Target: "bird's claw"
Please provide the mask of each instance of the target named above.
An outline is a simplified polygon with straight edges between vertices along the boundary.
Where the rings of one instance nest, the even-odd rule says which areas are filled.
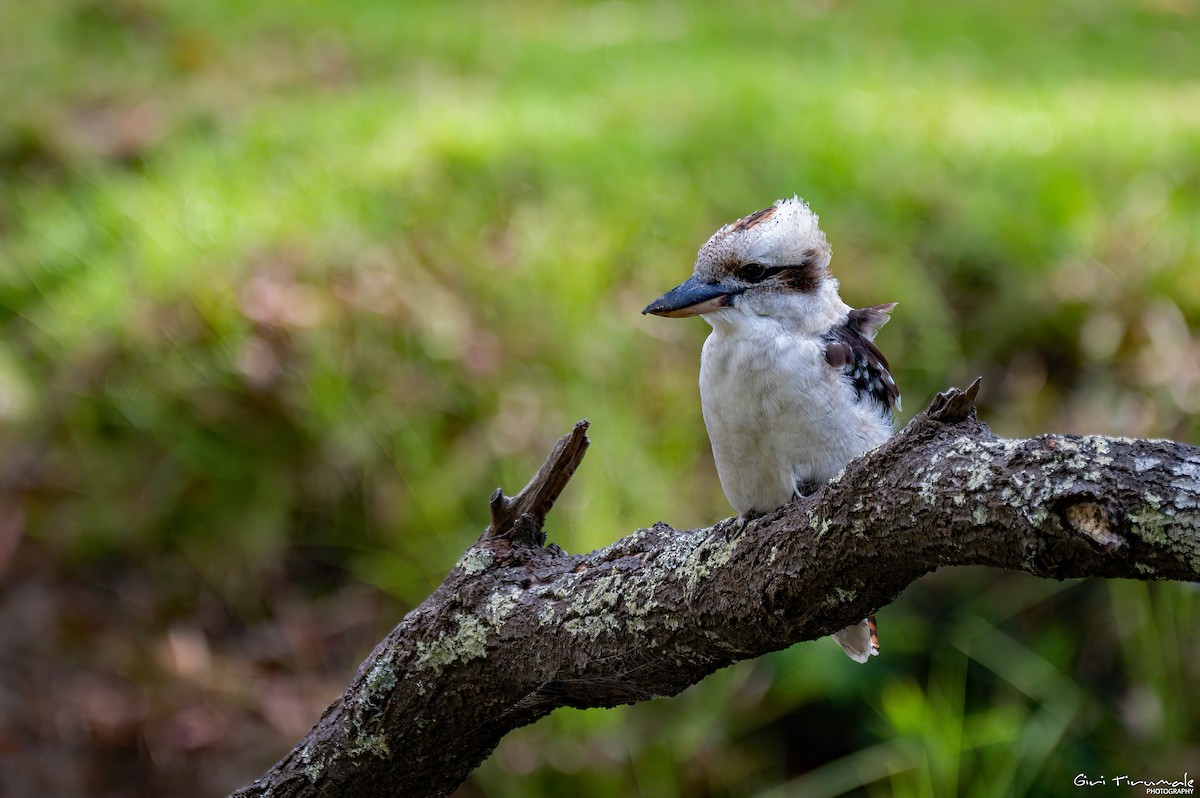
[[[726,541],[743,533],[752,522],[766,514],[750,511],[740,514],[729,522],[725,527],[724,532]]]

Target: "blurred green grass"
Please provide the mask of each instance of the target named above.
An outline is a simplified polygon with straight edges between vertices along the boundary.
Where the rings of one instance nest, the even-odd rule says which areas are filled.
[[[289,2],[65,1],[0,4],[0,489],[27,513],[26,538],[84,570],[124,562],[214,586],[234,615],[258,615],[261,576],[298,557],[336,583],[364,580],[412,607],[426,596],[486,522],[486,497],[498,484],[516,490],[575,419],[589,417],[595,446],[550,522],[551,538],[570,551],[588,550],[656,520],[696,527],[729,514],[712,467],[694,386],[703,326],[641,318],[640,307],[689,273],[693,253],[717,225],[797,192],[821,214],[849,303],[901,302],[882,339],[912,415],[939,389],[985,375],[981,415],[1000,435],[1064,432],[1200,438],[1200,278],[1200,10],[1194,2],[739,4]],[[800,778],[791,794],[834,794],[857,787],[894,795],[1058,793],[1079,768],[1168,768],[1196,757],[1196,636],[1194,594],[1181,586],[1055,585],[968,570],[927,580],[881,616],[887,661],[850,671],[832,647],[813,643],[723,672],[676,700],[609,712],[563,713],[508,738],[468,788],[491,794],[752,794]]]

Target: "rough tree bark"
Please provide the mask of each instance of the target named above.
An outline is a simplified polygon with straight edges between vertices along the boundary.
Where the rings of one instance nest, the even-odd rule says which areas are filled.
[[[558,707],[607,707],[678,693],[719,668],[846,627],[891,602],[913,581],[943,565],[986,565],[1052,577],[1200,580],[1200,448],[1166,441],[1048,435],[1027,439],[999,439],[974,417],[975,383],[968,391],[948,390],[892,440],[854,462],[817,494],[740,527],[732,518],[709,528],[680,531],[660,522],[593,553],[572,556],[544,543],[542,521],[587,450],[586,421],[561,441],[537,475],[517,497],[492,496],[492,525],[461,558],[432,597],[407,615],[360,666],[351,684],[300,743],[258,781],[235,796],[446,795],[455,789],[510,730],[535,721]]]

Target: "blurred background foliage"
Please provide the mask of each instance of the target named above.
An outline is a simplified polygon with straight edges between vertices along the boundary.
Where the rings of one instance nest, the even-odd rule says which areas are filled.
[[[0,793],[176,796],[223,792],[255,778],[307,729],[386,628],[427,596],[485,524],[490,491],[519,488],[574,420],[590,418],[594,448],[550,520],[550,538],[571,552],[589,550],[660,519],[685,528],[728,516],[701,423],[695,380],[705,325],[640,317],[641,307],[689,273],[694,252],[717,226],[796,191],[821,213],[849,303],[901,303],[881,339],[906,398],[906,420],[942,388],[985,376],[980,415],[1002,436],[1062,432],[1200,438],[1200,275],[1200,5],[1194,0],[1011,2],[650,3],[87,0],[0,1],[0,762]],[[460,795],[1063,795],[1076,773],[1172,777],[1200,762],[1200,611],[1191,585],[1045,581],[976,569],[927,577],[879,615],[885,656],[860,669],[826,640],[724,670],[679,697],[610,711],[562,711],[505,739]]]

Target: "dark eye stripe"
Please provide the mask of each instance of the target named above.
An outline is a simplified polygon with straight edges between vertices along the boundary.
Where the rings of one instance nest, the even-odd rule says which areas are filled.
[[[738,273],[740,278],[748,282],[754,283],[758,283],[791,267],[785,266],[768,267],[759,263],[746,264],[739,268]]]
[[[809,266],[808,262],[769,267],[759,263],[753,263],[742,265],[738,270],[738,275],[742,280],[752,283],[759,283],[773,276],[793,270],[806,270]]]

